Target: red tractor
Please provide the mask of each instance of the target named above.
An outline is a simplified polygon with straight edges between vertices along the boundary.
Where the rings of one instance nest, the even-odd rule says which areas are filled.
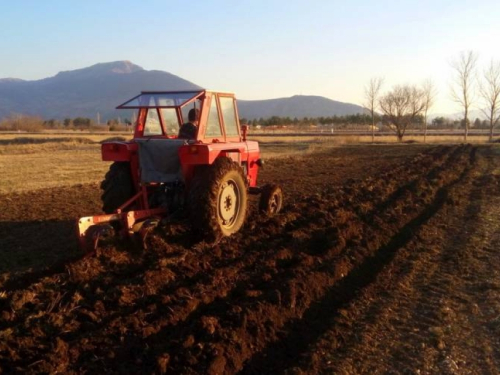
[[[269,215],[276,214],[281,209],[283,200],[281,189],[275,185],[257,186],[258,171],[262,164],[258,142],[246,140],[246,127],[240,127],[236,100],[233,94],[201,90],[197,91],[143,92],[116,108],[138,110],[133,140],[125,142],[115,141],[102,143],[102,160],[113,162],[101,185],[104,215],[84,217],[78,220],[78,234],[82,248],[96,247],[100,238],[112,232],[126,236],[136,233],[142,234],[157,224],[161,218],[180,212],[187,214],[194,230],[213,240],[236,233],[244,223],[248,205],[247,194],[260,194],[259,209]],[[192,109],[199,115],[197,131],[191,140],[178,138],[179,129]]]

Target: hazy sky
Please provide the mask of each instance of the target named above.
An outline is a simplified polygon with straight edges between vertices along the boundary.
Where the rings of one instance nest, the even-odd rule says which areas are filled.
[[[481,67],[493,59],[500,60],[500,0],[366,1],[301,0],[201,1],[134,0],[66,1],[52,0],[15,1],[0,0],[0,78],[11,77],[32,80],[52,76],[61,71],[86,67],[99,62],[128,60],[148,70],[164,70],[207,88],[235,92],[240,99],[262,99],[291,96],[297,94],[324,96],[335,100],[362,104],[365,84],[373,77],[385,77],[385,90],[398,83],[418,84],[429,77],[440,91],[433,112],[457,112],[460,108],[450,100],[449,87],[452,71],[449,64],[461,51],[473,50],[479,53]]]

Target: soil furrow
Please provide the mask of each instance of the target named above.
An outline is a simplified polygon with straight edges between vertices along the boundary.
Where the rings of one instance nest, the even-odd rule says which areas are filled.
[[[444,314],[449,323],[451,310],[446,300],[451,291],[457,288],[456,267],[449,259],[456,259],[457,249],[449,246],[447,255],[436,247],[425,247],[425,243],[430,244],[443,229],[435,229],[441,227],[443,218],[460,213],[472,199],[462,200],[459,196],[472,195],[477,199],[476,191],[469,186],[479,171],[475,168],[468,170],[463,182],[451,188],[446,209],[430,221],[401,253],[396,261],[390,264],[377,281],[363,292],[333,327],[338,327],[337,332],[330,330],[309,350],[307,358],[302,358],[300,370],[296,368],[297,372],[315,373],[320,372],[348,373],[387,372],[387,368],[399,372],[409,371],[448,372],[454,363],[449,355],[439,353],[444,342],[440,338],[443,331],[439,328]],[[335,343],[336,336],[347,337],[347,341],[333,350],[325,349],[325,342]],[[455,242],[467,243],[455,233],[450,232],[450,238]],[[420,286],[420,290],[416,301],[412,291]],[[389,342],[400,342],[399,346],[391,348]],[[429,289],[439,293],[435,297],[428,294]],[[483,177],[489,175],[490,167],[485,171],[483,166]],[[475,161],[477,154],[471,153],[470,161]],[[419,239],[426,238],[423,244],[419,245]],[[364,348],[365,352],[360,352],[358,348]],[[440,367],[431,370],[438,363]],[[470,223],[474,223],[475,219],[470,218]],[[426,358],[426,365],[421,358]],[[329,343],[326,347],[333,348]],[[390,336],[384,341],[384,336]]]
[[[270,165],[269,181],[289,181],[290,167],[305,178],[289,186],[286,205],[282,214],[270,219],[251,217],[240,233],[215,245],[194,242],[185,226],[171,223],[149,237],[147,251],[142,251],[125,243],[110,243],[101,248],[96,257],[69,261],[62,272],[61,265],[4,280],[5,292],[0,293],[0,368],[7,372],[38,373],[42,372],[181,373],[270,373],[333,370],[316,356],[326,336],[339,359],[335,361],[341,372],[353,366],[346,354],[358,347],[357,336],[376,335],[377,318],[397,308],[408,319],[413,319],[424,328],[439,326],[441,315],[437,314],[435,301],[448,293],[454,285],[454,266],[467,275],[472,255],[456,260],[451,252],[438,259],[433,251],[418,253],[412,250],[417,243],[447,230],[446,222],[438,219],[460,208],[482,186],[497,187],[500,180],[492,168],[497,157],[493,147],[476,156],[476,146],[442,146],[419,149],[425,151],[398,164],[368,164],[368,171],[356,165],[357,175],[364,178],[341,181],[330,166],[305,159],[282,160]],[[437,362],[443,372],[452,366],[429,347],[409,353],[407,344],[390,348],[388,357],[379,361],[368,351],[364,360],[373,359],[373,365],[361,363],[357,369],[381,369],[381,362],[403,371],[412,371],[407,359],[428,366]],[[391,325],[384,325],[386,332],[412,343],[424,340],[423,332],[401,327],[397,320]],[[420,299],[407,298],[402,291],[397,301],[387,292],[401,287],[403,291],[418,286]],[[368,314],[365,318],[366,329],[358,327],[351,309],[358,304]],[[460,293],[449,298],[449,304],[471,303],[476,300]],[[485,207],[471,204],[469,222]],[[468,230],[455,239],[467,246],[464,238],[477,232]],[[432,259],[450,268],[448,273],[433,267]],[[481,357],[493,367],[496,359],[487,353]],[[485,265],[488,257],[486,249],[476,254]],[[485,340],[481,347],[488,352],[495,343]],[[470,186],[479,173],[482,177],[473,190]],[[387,301],[387,305],[372,303],[373,298]],[[431,332],[438,346],[440,331]],[[484,167],[484,157],[490,157],[490,169]],[[327,153],[317,155],[326,160],[335,160]],[[435,281],[424,276],[426,261],[429,278],[436,274]],[[471,291],[482,287],[470,283]],[[482,202],[487,199],[485,195],[477,194]],[[481,312],[487,308],[478,302]]]
[[[375,251],[374,255],[366,257],[366,259],[337,284],[329,288],[321,300],[312,304],[299,321],[293,323],[282,331],[291,333],[282,337],[279,341],[270,346],[245,365],[244,373],[280,373],[289,368],[293,368],[296,363],[293,359],[300,360],[302,354],[326,329],[330,327],[343,311],[338,312],[356,297],[359,290],[374,282],[378,274],[386,265],[390,263],[399,249],[407,244],[413,238],[416,231],[438,212],[446,201],[449,189],[460,182],[464,177],[467,167],[459,176],[438,190],[432,203],[428,206],[415,218],[409,222],[395,234],[387,244]]]

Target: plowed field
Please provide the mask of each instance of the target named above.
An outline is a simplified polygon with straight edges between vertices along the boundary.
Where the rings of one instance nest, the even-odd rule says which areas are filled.
[[[95,184],[0,196],[0,369],[5,373],[160,373],[184,374],[375,373],[498,373],[500,366],[500,150],[499,146],[401,146],[345,147],[301,157],[274,159],[267,163],[261,181],[281,183],[286,197],[283,212],[272,218],[258,216],[255,203],[241,232],[216,244],[195,241],[186,223],[166,223],[147,238],[146,250],[127,241],[104,244],[93,257],[81,257],[73,233],[73,218],[100,212],[99,191]]]

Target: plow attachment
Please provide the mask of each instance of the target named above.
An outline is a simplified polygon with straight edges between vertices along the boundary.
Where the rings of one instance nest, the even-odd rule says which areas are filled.
[[[89,216],[78,219],[77,226],[78,237],[80,248],[87,253],[95,252],[100,241],[106,238],[118,236],[124,238],[138,233],[143,241],[147,234],[158,225],[160,218],[166,215],[167,211],[161,207],[153,209],[137,210],[104,215]]]

